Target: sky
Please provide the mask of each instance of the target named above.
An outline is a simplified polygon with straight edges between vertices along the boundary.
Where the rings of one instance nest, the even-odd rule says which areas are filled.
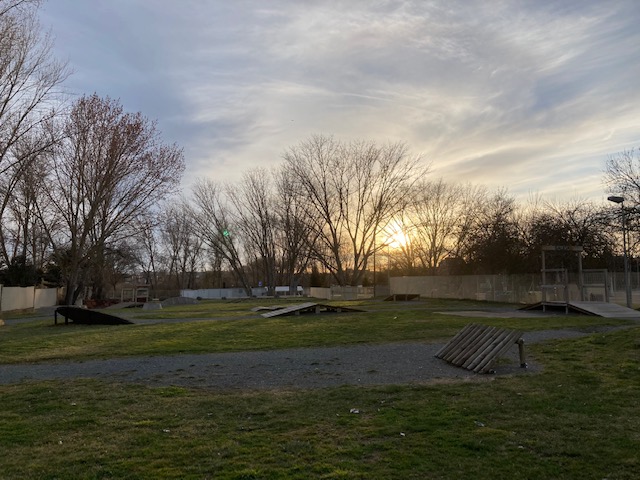
[[[65,87],[74,96],[93,93],[118,99],[127,111],[140,112],[157,122],[165,142],[183,146],[187,168],[182,182],[186,192],[196,179],[207,177],[219,182],[235,182],[250,168],[277,166],[286,150],[318,133],[346,141],[403,142],[430,167],[430,177],[507,189],[519,199],[538,194],[547,200],[582,199],[603,202],[607,195],[602,179],[607,158],[640,145],[640,3],[636,0],[430,0],[47,0],[40,9],[41,26],[55,37],[54,54],[74,70]]]

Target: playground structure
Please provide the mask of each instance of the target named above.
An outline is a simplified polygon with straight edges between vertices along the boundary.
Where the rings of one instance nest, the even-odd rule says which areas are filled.
[[[609,290],[607,270],[583,270],[582,265],[583,246],[542,246],[542,266],[541,270],[542,278],[541,288],[542,298],[540,303],[543,311],[550,307],[555,308],[563,304],[567,314],[572,300],[582,302],[595,301],[609,303]],[[548,268],[548,257],[551,252],[574,253],[577,261],[577,273],[574,284],[570,282],[568,268],[564,265],[560,267]],[[577,289],[577,296],[570,290],[573,284]],[[550,279],[555,276],[555,282],[551,283]],[[601,293],[593,293],[597,289]]]
[[[610,288],[607,270],[583,270],[582,265],[582,255],[583,248],[579,246],[543,246],[542,251],[542,282],[541,286],[542,300],[537,303],[523,307],[522,310],[532,310],[541,309],[543,312],[562,309],[567,314],[571,312],[605,317],[620,318],[640,318],[640,312],[610,302]],[[558,268],[548,268],[548,256],[551,252],[574,253],[577,261],[577,273],[574,284],[570,280],[570,273],[566,266]]]

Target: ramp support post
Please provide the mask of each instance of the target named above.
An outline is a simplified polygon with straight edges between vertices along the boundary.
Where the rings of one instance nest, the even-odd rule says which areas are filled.
[[[525,351],[524,339],[522,338],[521,338],[516,341],[517,345],[518,344],[520,363],[520,367],[523,368],[527,368],[526,358]]]

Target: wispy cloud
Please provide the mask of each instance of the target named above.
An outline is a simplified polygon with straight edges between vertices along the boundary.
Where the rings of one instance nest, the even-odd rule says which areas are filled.
[[[431,161],[433,174],[454,180],[509,186],[517,195],[537,191],[554,195],[583,193],[595,199],[604,195],[599,179],[607,155],[632,146],[640,136],[640,93],[636,87],[640,71],[640,7],[635,0],[607,2],[575,0],[566,2],[480,1],[330,1],[226,1],[112,0],[108,2],[58,0],[44,4],[43,23],[52,27],[59,55],[69,59],[76,72],[70,83],[78,93],[94,92],[122,99],[125,107],[158,119],[167,139],[184,145],[189,164],[184,185],[196,177],[237,178],[245,168],[278,164],[283,150],[317,132],[345,138],[403,141]]]

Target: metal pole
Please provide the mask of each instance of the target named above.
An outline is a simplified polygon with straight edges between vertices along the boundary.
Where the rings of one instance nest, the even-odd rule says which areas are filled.
[[[630,280],[630,274],[628,261],[627,244],[627,237],[626,218],[624,206],[624,202],[621,202],[622,214],[622,222],[623,244],[623,248],[624,270],[625,280],[626,302],[628,308],[632,308],[632,296]]]
[[[545,255],[545,251],[543,248],[542,253],[542,279],[541,292],[542,308],[543,312],[546,312],[546,268]]]
[[[374,235],[374,239],[373,260],[373,294],[374,300],[376,297],[376,248],[375,237]]]
[[[580,293],[579,293],[581,302],[586,300],[584,285],[584,281],[582,265],[582,252],[576,252],[578,257],[578,284]]]
[[[622,211],[622,222],[623,244],[624,275],[625,283],[626,302],[628,308],[632,308],[632,298],[629,269],[627,247],[627,229],[624,205],[625,198],[621,196],[609,196],[607,200],[621,205]]]
[[[387,279],[389,290],[390,293],[390,250],[390,245],[387,245]]]

